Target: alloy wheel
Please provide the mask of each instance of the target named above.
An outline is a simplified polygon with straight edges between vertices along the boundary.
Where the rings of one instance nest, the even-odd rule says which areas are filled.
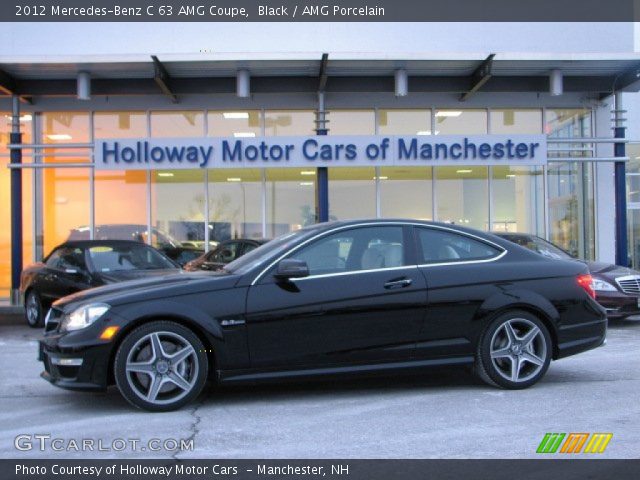
[[[178,333],[166,331],[155,331],[141,337],[130,350],[126,358],[125,369],[127,382],[134,393],[144,401],[156,405],[165,405],[177,402],[189,394],[197,383],[200,366],[198,355],[192,344]]]
[[[501,324],[495,331],[490,342],[490,358],[496,372],[506,380],[516,383],[523,383],[535,377],[545,366],[547,355],[547,341],[541,329],[533,321],[523,318],[512,318]]]
[[[25,308],[25,312],[27,319],[28,324],[33,327],[40,326],[41,320],[41,305],[39,300],[37,296],[34,292],[30,292],[27,296]]]

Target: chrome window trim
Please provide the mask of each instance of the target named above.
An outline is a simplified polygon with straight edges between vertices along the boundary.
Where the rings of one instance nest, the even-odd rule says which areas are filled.
[[[361,270],[355,270],[343,272],[339,272],[324,274],[314,275],[310,275],[306,277],[295,278],[291,278],[290,281],[295,282],[308,280],[322,278],[326,278],[357,274],[366,273],[378,272],[383,271],[391,271],[413,269],[417,269],[419,265],[406,265],[408,266],[392,267],[371,269]]]
[[[432,228],[452,232],[456,234],[473,238],[484,243],[489,244],[502,251],[498,256],[488,259],[453,262],[445,262],[434,264],[429,264],[407,265],[400,267],[393,267],[366,271],[387,270],[412,267],[429,267],[449,265],[454,265],[478,263],[485,263],[498,260],[508,253],[507,249],[489,240],[467,232],[463,232],[458,230],[440,225],[432,225],[414,222],[386,221],[382,222],[378,221],[357,224],[345,225],[328,230],[315,235],[304,241],[291,250],[286,252],[275,259],[254,278],[249,286],[254,286],[263,276],[270,269],[281,260],[288,255],[293,253],[307,244],[319,238],[339,231],[352,228],[372,226],[415,226],[425,228]],[[363,272],[365,270],[356,270],[352,272],[336,272],[339,274]],[[317,278],[320,276],[316,275],[302,278]],[[336,275],[334,274],[323,274],[326,275]]]

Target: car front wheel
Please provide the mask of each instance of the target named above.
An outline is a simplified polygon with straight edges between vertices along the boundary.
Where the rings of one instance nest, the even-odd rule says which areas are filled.
[[[552,344],[550,334],[543,322],[530,313],[522,311],[512,311],[504,314],[492,321],[484,333],[478,347],[476,362],[476,370],[480,378],[487,383],[496,386],[509,389],[520,389],[529,387],[539,381],[545,374],[550,364],[552,352]]]
[[[39,294],[34,290],[30,290],[27,294],[25,300],[25,317],[28,324],[31,328],[41,328],[44,324],[44,319],[42,303]]]
[[[134,406],[151,411],[168,411],[177,409],[195,399],[202,391],[208,375],[208,363],[204,345],[193,331],[177,323],[168,321],[156,321],[144,325],[131,332],[123,341],[116,354],[114,368],[116,383],[122,395]]]

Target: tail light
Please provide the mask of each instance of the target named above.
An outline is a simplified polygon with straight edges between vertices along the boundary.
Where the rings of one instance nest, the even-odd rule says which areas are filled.
[[[586,291],[588,295],[595,299],[596,297],[595,291],[593,287],[593,277],[589,274],[582,274],[577,277],[577,284],[581,287]]]

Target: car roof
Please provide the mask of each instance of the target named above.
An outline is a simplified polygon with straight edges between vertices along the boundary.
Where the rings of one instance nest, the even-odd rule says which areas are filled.
[[[55,249],[62,247],[73,247],[84,248],[101,245],[125,246],[128,245],[134,246],[135,245],[141,245],[150,246],[145,243],[137,241],[129,240],[69,240],[59,245],[54,248]]]

